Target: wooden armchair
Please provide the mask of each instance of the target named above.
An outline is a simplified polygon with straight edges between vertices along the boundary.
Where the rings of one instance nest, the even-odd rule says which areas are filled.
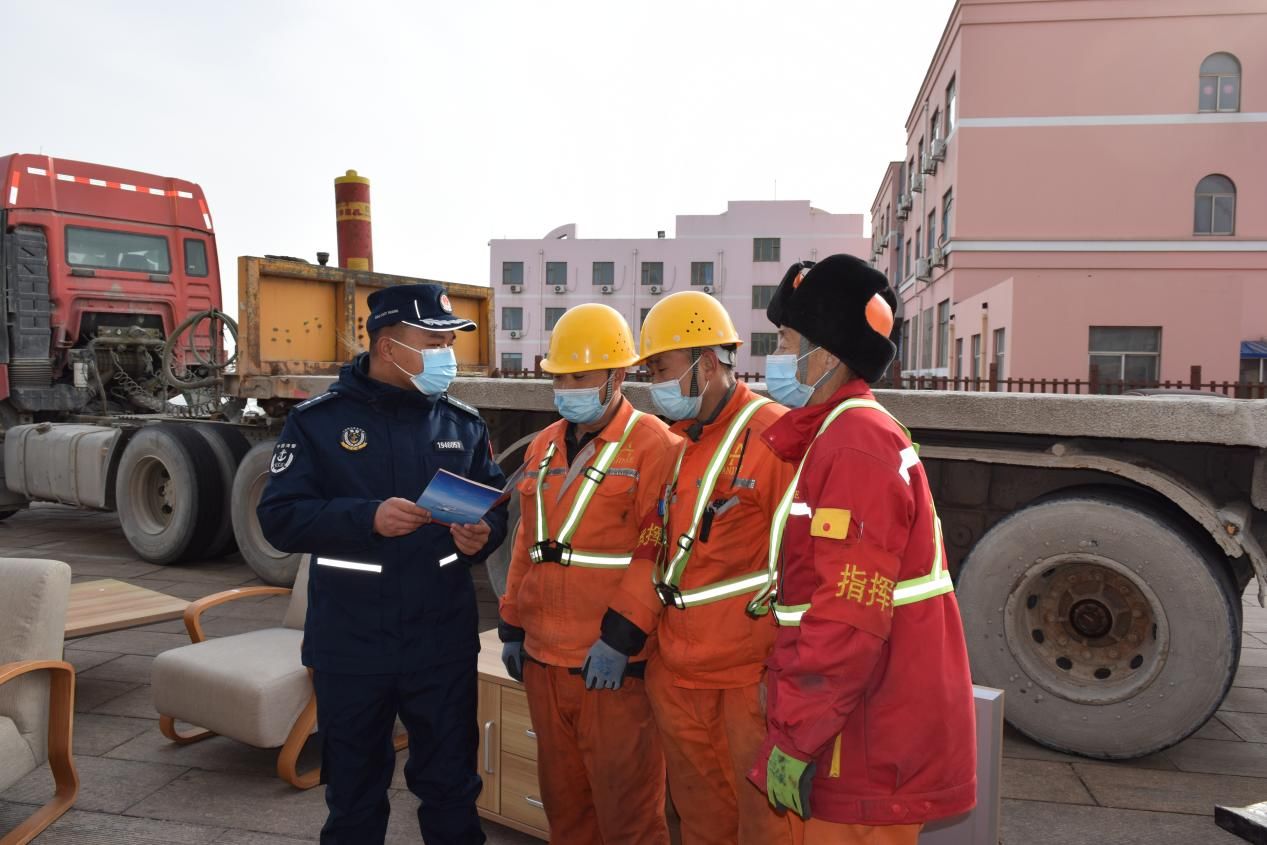
[[[219,734],[258,748],[279,748],[277,775],[300,790],[319,784],[319,769],[301,773],[297,770],[299,753],[317,726],[317,708],[309,671],[301,663],[301,648],[306,611],[309,556],[304,556],[293,590],[279,587],[240,588],[218,593],[193,602],[184,612],[184,623],[193,643],[162,653],[154,661],[151,680],[154,703],[160,715],[160,731],[178,744],[188,744]],[[243,598],[289,594],[291,598],[282,626],[215,639],[207,639],[201,625],[201,615],[212,607]],[[176,728],[176,719],[202,727],[189,733]],[[395,740],[398,751],[406,746],[408,736],[402,735]]]
[[[75,675],[73,666],[61,660],[71,573],[67,564],[58,561],[23,559],[0,559],[0,791],[48,761],[55,781],[55,796],[19,825],[0,838],[0,845],[26,845],[72,806],[80,786],[72,755],[72,743]]]

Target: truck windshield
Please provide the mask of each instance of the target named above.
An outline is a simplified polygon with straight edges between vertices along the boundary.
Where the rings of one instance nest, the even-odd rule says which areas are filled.
[[[171,263],[167,239],[163,237],[133,233],[68,226],[66,230],[66,256],[68,264],[75,266],[165,274],[170,273]]]

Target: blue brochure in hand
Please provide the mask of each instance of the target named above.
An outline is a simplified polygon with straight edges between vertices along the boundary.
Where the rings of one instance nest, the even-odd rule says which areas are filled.
[[[417,505],[430,511],[434,523],[468,525],[478,523],[489,510],[503,498],[504,491],[462,477],[442,469],[437,472],[417,501]]]

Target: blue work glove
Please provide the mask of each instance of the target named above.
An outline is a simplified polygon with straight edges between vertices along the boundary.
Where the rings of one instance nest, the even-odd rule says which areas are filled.
[[[510,677],[516,681],[523,683],[523,641],[516,641],[503,643],[501,659]]]
[[[805,820],[810,819],[809,800],[812,781],[816,767],[816,763],[803,761],[791,756],[774,746],[771,751],[767,764],[767,793],[770,804],[776,809],[789,809]]]
[[[591,648],[582,667],[586,689],[617,689],[621,687],[625,670],[629,660],[628,656],[611,647],[600,638]]]

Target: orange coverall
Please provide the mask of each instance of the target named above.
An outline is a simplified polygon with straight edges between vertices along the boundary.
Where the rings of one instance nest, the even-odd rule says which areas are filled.
[[[765,663],[778,631],[770,616],[754,618],[745,611],[753,592],[687,608],[664,607],[658,627],[658,651],[647,671],[648,690],[663,744],[673,802],[682,820],[682,845],[786,845],[793,840],[788,818],[772,809],[765,794],[745,777],[765,739],[766,725],[761,697]],[[771,516],[796,471],[767,448],[761,434],[788,410],[773,401],[757,411],[733,445],[710,499],[729,503],[714,518],[705,541],[698,535],[678,587],[686,591],[766,569]],[[717,418],[703,428],[698,441],[685,440],[685,453],[666,522],[667,555],[674,556],[678,537],[691,528],[701,478],[718,450],[733,419],[757,395],[740,382]],[[685,438],[692,421],[674,423],[672,430]]]
[[[524,462],[528,473],[520,483],[521,521],[516,532],[506,592],[499,605],[505,640],[507,629],[522,629],[525,655],[524,680],[532,722],[538,737],[538,774],[552,842],[604,845],[667,845],[664,760],[641,673],[656,647],[654,624],[661,607],[653,586],[654,559],[638,553],[641,531],[657,523],[656,510],[678,451],[678,440],[657,417],[642,415],[594,495],[570,544],[575,550],[601,554],[633,555],[633,562],[625,568],[591,568],[530,561],[529,550],[537,540],[535,518],[538,469],[550,443],[557,444],[542,490],[550,536],[556,539],[581,484],[581,472],[593,463],[601,446],[620,440],[634,408],[625,399],[609,424],[567,464],[565,437],[568,423],[560,420],[543,431],[530,445]],[[600,633],[610,645],[631,655],[626,676],[619,690],[587,690],[579,670]]]

